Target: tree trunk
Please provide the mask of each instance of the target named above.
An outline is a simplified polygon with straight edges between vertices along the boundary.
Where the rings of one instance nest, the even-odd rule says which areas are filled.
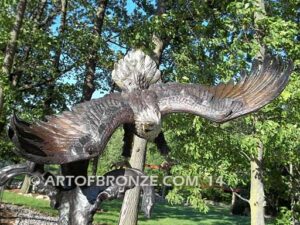
[[[140,187],[136,187],[131,190],[129,190],[126,192],[122,206],[119,223],[121,225],[133,225],[137,224],[138,214],[138,208],[140,196]],[[146,152],[147,141],[135,135],[134,138],[131,158],[130,163],[132,167],[143,171],[145,162]]]
[[[294,172],[294,168],[293,164],[290,164],[289,166],[290,182],[291,198],[291,202],[292,220],[292,225],[299,225],[300,222],[298,213],[297,211],[300,204],[299,197],[299,189],[297,184],[296,183],[297,176]]]
[[[263,179],[263,156],[264,148],[263,144],[259,139],[259,143],[257,149],[257,157],[253,157],[250,162],[251,168],[251,182],[250,197],[249,201],[251,212],[251,225],[265,225],[265,218],[264,220],[265,213],[265,199]],[[256,29],[261,31],[255,33],[255,37],[260,44],[260,48],[258,53],[256,54],[256,58],[263,60],[266,52],[265,46],[262,43],[263,35],[262,31],[258,25],[258,21],[264,18],[266,14],[265,8],[265,4],[264,0],[256,0],[254,5],[258,8],[254,14],[254,25]]]
[[[300,223],[299,211],[300,201],[299,189],[291,195],[293,195],[291,202],[292,202],[291,206],[292,214],[292,225],[299,225]]]
[[[264,32],[261,29],[258,25],[259,20],[263,19],[265,17],[266,13],[265,8],[265,4],[264,0],[256,0],[254,3],[257,8],[256,12],[254,14],[254,25],[256,30],[258,30],[255,33],[255,38],[260,44],[260,48],[257,54],[256,53],[256,58],[263,60],[266,52],[265,46],[262,44],[264,36],[263,35]]]
[[[4,117],[3,109],[4,103],[4,97],[3,88],[1,87],[1,83],[0,86],[0,133],[1,133],[5,126]]]
[[[2,110],[1,109],[3,108],[4,100],[4,96],[3,89],[0,85],[0,118],[2,115]]]
[[[264,217],[265,213],[264,209],[265,205],[264,184],[263,183],[263,166],[262,168],[263,162],[263,144],[260,140],[257,149],[257,157],[253,157],[250,163],[251,167],[251,181],[250,194],[250,198],[249,202],[251,211],[251,225],[264,225],[265,221]]]
[[[18,37],[20,33],[27,2],[27,0],[20,0],[18,4],[16,16],[16,20],[13,28],[10,35],[10,39],[7,45],[5,57],[4,56],[3,70],[4,74],[9,75],[10,75],[12,69],[15,52],[16,52],[17,44]]]
[[[157,63],[158,66],[160,64],[163,51],[165,47],[165,45],[164,41],[162,41],[159,37],[154,34],[152,39],[154,44],[155,44],[155,49],[153,51],[154,55],[153,56],[154,61]]]
[[[20,188],[21,193],[26,194],[30,192],[31,182],[31,180],[29,176],[27,175],[25,175],[22,185],[21,190]]]
[[[55,77],[59,77],[60,72],[60,60],[62,52],[63,44],[63,35],[65,31],[67,24],[66,25],[68,2],[68,0],[61,0],[60,17],[59,37],[59,41],[58,46],[56,50],[53,62],[53,65]],[[56,79],[49,81],[47,87],[47,95],[44,101],[44,114],[47,115],[53,114],[53,111],[51,105],[53,101],[55,90],[55,83]]]
[[[231,205],[231,209],[233,209],[236,203],[236,198],[237,198],[233,191],[232,192]]]
[[[167,192],[166,188],[168,188],[166,186],[162,184],[162,189],[161,196],[162,200],[165,200],[166,194],[166,190]]]
[[[98,167],[99,156],[98,156],[94,158],[93,157],[92,164],[92,175],[95,176],[97,175],[97,171]]]
[[[94,21],[94,25],[93,32],[95,36],[94,42],[92,45],[92,49],[89,55],[89,57],[86,63],[86,69],[84,82],[83,89],[83,95],[81,101],[89,101],[92,97],[93,94],[95,90],[95,85],[94,83],[95,79],[95,75],[97,64],[98,56],[98,52],[96,48],[98,42],[101,36],[102,29],[104,21],[106,8],[107,6],[108,0],[99,0],[99,5],[96,12],[96,16]]]
[[[82,102],[87,101],[89,101],[92,97],[93,94],[95,90],[95,85],[94,81],[95,79],[96,63],[98,58],[97,55],[97,51],[94,51],[93,49],[93,51],[90,55],[86,63],[86,69],[84,81],[83,90]]]

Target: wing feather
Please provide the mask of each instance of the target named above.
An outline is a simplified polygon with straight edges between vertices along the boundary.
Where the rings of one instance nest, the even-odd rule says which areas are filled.
[[[94,157],[103,151],[110,137],[118,126],[124,123],[134,123],[134,118],[133,113],[130,107],[120,94],[111,94],[102,98],[83,103],[73,107],[71,111],[62,112],[60,115],[48,116],[46,122],[40,121],[30,124],[21,120],[15,115],[12,118],[9,132],[9,136],[17,147],[17,152],[30,160],[41,163],[51,163],[62,164]]]
[[[270,102],[280,94],[288,83],[289,76],[292,72],[293,66],[292,62],[283,63],[281,59],[277,57],[266,56],[263,62],[261,64],[258,60],[254,60],[251,71],[249,76],[242,74],[240,81],[234,84],[233,80],[226,84],[222,83],[216,86],[209,87],[193,84],[181,84],[171,83],[154,85],[150,88],[155,91],[159,99],[159,107],[163,115],[174,112],[185,112],[195,114],[216,122],[224,122],[257,110]]]

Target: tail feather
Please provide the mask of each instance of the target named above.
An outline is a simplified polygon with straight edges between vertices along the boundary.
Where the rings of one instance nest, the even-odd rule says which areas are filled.
[[[14,144],[18,147],[18,151],[21,155],[28,154],[40,156],[47,156],[47,154],[42,150],[42,146],[43,140],[39,137],[33,132],[31,130],[31,124],[21,120],[15,113],[11,119],[10,126],[8,131],[8,135]]]

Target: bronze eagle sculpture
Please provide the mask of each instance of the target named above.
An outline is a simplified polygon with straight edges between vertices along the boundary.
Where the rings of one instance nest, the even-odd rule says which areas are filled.
[[[146,68],[139,73],[131,75],[132,79],[122,79],[121,73],[125,71],[132,71],[122,62],[116,65],[113,75],[119,86],[124,88],[122,93],[111,93],[99,99],[89,101],[74,106],[71,111],[66,111],[60,114],[48,117],[46,121],[38,121],[32,124],[23,121],[14,115],[11,120],[9,135],[16,146],[18,153],[30,161],[46,164],[64,164],[92,158],[102,153],[110,137],[121,124],[128,124],[132,125],[134,133],[140,137],[149,140],[153,140],[161,133],[162,119],[166,114],[181,112],[194,114],[218,123],[225,122],[247,114],[257,110],[269,103],[279,95],[288,83],[289,76],[293,69],[292,62],[284,63],[280,58],[267,55],[262,63],[257,60],[253,61],[250,75],[244,75],[236,84],[232,81],[214,86],[207,86],[196,84],[164,83],[161,82],[154,84],[159,78],[156,65],[148,62],[148,55],[135,61]]]

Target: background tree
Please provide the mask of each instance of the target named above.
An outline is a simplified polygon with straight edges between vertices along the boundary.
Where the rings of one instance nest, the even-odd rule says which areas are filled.
[[[174,121],[171,127],[173,139],[171,139],[171,143],[182,140],[176,149],[182,157],[182,153],[190,152],[190,156],[185,162],[191,162],[191,159],[198,160],[202,163],[206,157],[213,166],[200,167],[198,162],[192,169],[179,167],[179,171],[183,170],[183,174],[196,171],[194,174],[203,173],[211,168],[217,168],[216,174],[226,174],[226,182],[233,185],[232,181],[243,181],[245,173],[240,174],[236,172],[246,171],[241,169],[241,162],[245,162],[245,159],[254,154],[257,147],[258,139],[265,139],[267,135],[272,135],[266,131],[262,132],[256,127],[262,122],[262,120],[255,125],[257,131],[257,135],[251,136],[251,124],[253,121],[252,116],[244,120],[243,125],[232,123],[232,127],[238,127],[238,130],[231,128],[231,134],[222,140],[222,146],[216,144],[215,141],[222,137],[221,129],[214,137],[210,136],[213,132],[210,128],[211,125],[200,120],[199,125],[199,119],[195,119],[193,124],[188,125],[192,130],[191,132],[178,130],[179,135],[174,134],[174,130],[178,123],[173,117],[170,121]],[[203,53],[207,54],[206,59],[214,56],[214,52],[218,52],[217,47],[222,46],[222,48],[214,61],[217,66],[210,68],[211,72],[218,68],[214,75],[222,75],[214,78],[214,82],[218,82],[218,80],[227,78],[229,73],[236,71],[233,66],[243,66],[250,59],[255,56],[260,44],[254,35],[257,31],[254,17],[257,7],[254,1],[247,1],[247,3],[234,2],[230,3],[226,6],[227,11],[218,12],[215,7],[211,14],[225,14],[215,20],[211,20],[202,24],[204,29],[211,26],[218,27],[218,31],[213,35],[226,34],[221,38],[211,37],[208,41],[211,45],[216,44],[216,48],[209,48],[213,53]],[[275,52],[279,52],[283,55],[288,55],[296,61],[296,69],[298,57],[289,53],[289,45],[293,50],[298,49],[299,41],[296,40],[296,35],[297,26],[294,20],[285,20],[273,14],[272,8],[275,7],[272,2],[266,2],[267,16],[261,20],[259,24],[260,30],[264,30],[263,45]],[[188,199],[193,205],[202,205],[199,198],[200,190],[192,189]],[[168,197],[176,202],[184,200],[183,196],[178,194],[179,189],[175,189]],[[278,36],[274,37],[274,29],[277,25],[281,31],[280,42]],[[185,58],[183,54],[179,54],[184,63],[192,61],[193,57]],[[194,77],[183,76],[182,81],[191,81]],[[198,153],[199,149],[210,151],[204,153],[205,157]],[[264,124],[264,130],[269,128],[268,132],[272,132],[270,125]],[[277,101],[277,105],[273,105],[273,110],[282,108]],[[188,119],[183,121],[184,127],[192,119],[188,117]],[[262,223],[263,219],[256,219],[256,224]],[[237,153],[242,153],[245,158],[239,158]],[[220,160],[220,155],[225,156],[228,155],[228,160],[224,157]],[[222,153],[217,150],[221,148],[226,151]],[[190,62],[191,67],[196,64],[196,62]],[[202,37],[202,44],[204,38],[202,33],[198,35]],[[270,114],[274,115],[275,111],[270,110]],[[228,29],[222,31],[222,25]],[[193,51],[199,46],[192,46]],[[293,139],[290,139],[293,144],[297,143]],[[222,126],[224,129],[231,124]],[[197,136],[201,130],[201,137]],[[190,71],[183,74],[192,74]],[[174,171],[179,173],[175,166]],[[218,161],[219,165],[212,163]],[[185,63],[183,68],[187,68]],[[283,95],[288,95],[286,91]],[[194,139],[192,134],[196,134]],[[202,148],[203,145],[208,148]],[[236,157],[234,160],[232,154]],[[216,20],[219,24],[215,24]],[[184,46],[188,46],[187,42]],[[272,148],[268,151],[272,152]],[[210,152],[218,152],[215,154]],[[235,166],[237,168],[232,171]],[[267,119],[264,116],[263,120]],[[288,132],[284,131],[285,135]],[[284,144],[281,141],[280,145]],[[264,147],[267,144],[263,143]],[[287,154],[283,151],[282,154]],[[280,103],[285,105],[287,103]],[[228,71],[229,67],[231,71]]]

